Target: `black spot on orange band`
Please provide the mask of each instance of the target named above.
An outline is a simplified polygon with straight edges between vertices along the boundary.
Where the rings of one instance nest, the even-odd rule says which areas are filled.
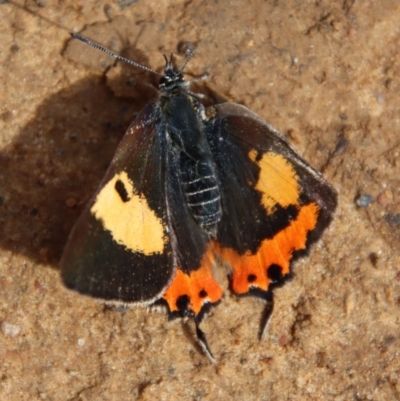
[[[268,267],[267,271],[267,275],[270,280],[271,278],[271,282],[274,283],[278,282],[282,277],[282,267],[276,264],[272,264]]]

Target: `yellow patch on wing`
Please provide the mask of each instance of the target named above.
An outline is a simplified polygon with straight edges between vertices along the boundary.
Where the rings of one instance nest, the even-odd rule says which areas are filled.
[[[270,152],[263,154],[260,160],[257,160],[257,152],[253,149],[249,154],[250,159],[257,163],[260,169],[259,179],[255,188],[262,193],[262,203],[268,214],[273,214],[276,204],[286,207],[290,205],[297,205],[300,193],[297,175],[292,166],[282,155]]]
[[[178,268],[173,281],[165,293],[163,297],[167,303],[170,311],[175,312],[179,310],[177,303],[180,297],[187,296],[189,300],[188,308],[197,316],[201,311],[203,306],[207,303],[217,303],[222,297],[223,291],[212,275],[212,268],[215,263],[215,259],[210,247],[203,257],[199,268],[187,274]]]
[[[156,216],[155,212],[151,210],[146,200],[143,196],[139,196],[126,172],[122,171],[121,173],[117,174],[100,190],[90,211],[94,215],[96,219],[101,221],[104,228],[110,232],[114,240],[119,244],[124,246],[134,252],[138,252],[148,255],[156,253],[162,253],[167,239],[164,235],[162,220]],[[124,201],[116,189],[116,185],[119,180],[119,185],[123,184],[128,199]]]
[[[319,210],[319,206],[313,202],[300,208],[297,218],[291,222],[289,226],[279,232],[271,239],[264,240],[256,254],[251,254],[239,255],[236,251],[230,248],[223,248],[217,243],[214,244],[214,248],[217,253],[232,269],[232,290],[238,294],[246,294],[252,286],[267,292],[271,280],[268,276],[268,268],[271,266],[280,266],[282,276],[287,275],[289,271],[291,258],[294,251],[305,249],[308,233],[314,229],[318,220]],[[249,277],[253,278],[249,281]]]

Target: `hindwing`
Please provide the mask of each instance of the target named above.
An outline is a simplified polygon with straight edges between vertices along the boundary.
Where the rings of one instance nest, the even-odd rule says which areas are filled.
[[[277,130],[243,106],[225,103],[211,108],[208,112],[213,115],[206,126],[206,132],[217,168],[221,185],[223,217],[219,225],[217,240],[214,244],[214,250],[231,269],[231,288],[238,295],[253,294],[271,300],[270,285],[280,283],[289,275],[291,263],[295,257],[306,251],[311,243],[318,239],[331,220],[337,201],[337,194],[330,184],[315,170],[302,160]]]

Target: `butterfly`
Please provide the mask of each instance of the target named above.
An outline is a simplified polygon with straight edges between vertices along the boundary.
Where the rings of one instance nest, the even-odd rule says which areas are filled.
[[[321,175],[301,158],[278,130],[241,104],[224,103],[205,108],[199,96],[189,90],[190,82],[184,80],[183,71],[193,54],[189,54],[182,68],[175,67],[172,53],[169,59],[165,56],[165,68],[162,74],[117,55],[74,32],[73,37],[128,63],[160,76],[158,100],[146,106],[128,128],[100,185],[71,232],[60,262],[63,282],[70,289],[117,304],[150,306],[165,305],[170,318],[193,318],[199,343],[211,361],[215,361],[200,324],[205,315],[222,300],[223,290],[212,274],[220,264],[228,267],[231,292],[239,296],[255,296],[266,302],[261,331],[264,335],[273,309],[273,288],[290,276],[293,260],[307,252],[311,244],[317,241],[332,219],[337,203],[337,192]]]

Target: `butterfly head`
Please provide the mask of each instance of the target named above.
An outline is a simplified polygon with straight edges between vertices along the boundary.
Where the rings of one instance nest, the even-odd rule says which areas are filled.
[[[162,93],[170,92],[176,88],[186,88],[188,83],[184,80],[182,71],[183,69],[178,70],[174,65],[173,60],[173,56],[172,52],[169,60],[164,54],[165,61],[166,63],[164,69],[164,73],[160,80],[159,84],[159,88]]]
[[[185,81],[183,75],[183,71],[191,57],[192,57],[194,53],[190,53],[181,69],[177,69],[174,65],[173,55],[172,52],[169,59],[164,55],[165,62],[164,73],[160,79],[159,88],[162,93],[169,93],[175,89],[184,89],[188,87],[189,83]]]

